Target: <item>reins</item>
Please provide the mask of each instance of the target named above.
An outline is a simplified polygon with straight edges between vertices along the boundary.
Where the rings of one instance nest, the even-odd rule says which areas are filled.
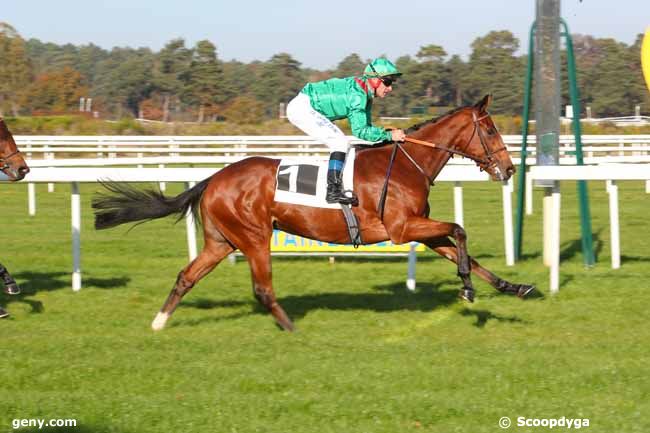
[[[421,140],[410,137],[405,137],[405,141],[439,150],[445,151],[449,153],[459,155],[473,160],[479,163],[484,164],[488,164],[488,161],[480,158],[474,157],[464,152],[453,149],[446,147],[441,146],[437,144],[426,141]]]
[[[505,146],[493,151],[490,150],[486,143],[480,127],[480,121],[490,116],[489,113],[477,118],[476,112],[472,112],[474,127],[472,134],[464,148],[465,149],[469,146],[472,140],[477,133],[481,144],[486,155],[485,159],[473,156],[465,152],[454,149],[434,143],[409,137],[405,137],[405,141],[435,149],[468,158],[476,162],[482,171],[487,169],[496,164],[493,156],[499,152],[507,150]],[[398,141],[393,142],[393,149],[390,158],[386,176],[379,201],[377,210],[382,222],[389,181],[392,168],[398,149],[402,151],[407,158],[427,180],[429,186],[434,185],[434,178],[428,175],[424,170]]]

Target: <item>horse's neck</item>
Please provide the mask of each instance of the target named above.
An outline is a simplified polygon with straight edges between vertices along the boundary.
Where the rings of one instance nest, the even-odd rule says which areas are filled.
[[[457,150],[461,145],[460,137],[462,136],[463,129],[454,125],[450,118],[442,119],[437,123],[429,125],[419,130],[412,134],[413,138],[429,142],[441,147]],[[421,145],[412,143],[408,143],[407,150],[422,167],[427,174],[431,179],[435,179],[440,172],[452,156],[452,154],[443,150],[437,150]]]

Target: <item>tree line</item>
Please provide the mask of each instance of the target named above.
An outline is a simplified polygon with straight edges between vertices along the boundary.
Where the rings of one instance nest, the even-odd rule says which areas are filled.
[[[0,114],[23,115],[58,114],[78,111],[80,98],[92,98],[92,109],[105,118],[143,117],[148,119],[167,121],[175,120],[204,122],[224,119],[236,123],[255,123],[280,116],[281,104],[286,103],[308,82],[334,77],[360,75],[368,61],[354,52],[343,58],[335,69],[322,71],[305,67],[288,53],[277,53],[268,60],[245,63],[235,60],[226,61],[219,59],[216,44],[204,39],[189,48],[183,39],[171,39],[158,53],[146,48],[117,47],[107,50],[92,44],[78,46],[70,44],[59,45],[34,39],[25,40],[10,24],[0,22]],[[443,47],[433,44],[421,47],[415,56],[405,55],[393,60],[404,75],[395,86],[393,94],[374,106],[377,115],[399,117],[414,114],[434,114],[444,109],[473,103],[486,93],[493,93],[494,100],[491,110],[494,114],[521,115],[527,55],[517,55],[520,42],[509,30],[491,32],[474,40],[468,60],[447,53]],[[645,112],[650,111],[650,96],[643,80],[640,56],[642,33],[631,46],[609,38],[596,38],[585,35],[573,35],[582,107],[591,106],[593,116],[629,115],[639,103]],[[566,80],[563,84],[563,102],[569,104]]]

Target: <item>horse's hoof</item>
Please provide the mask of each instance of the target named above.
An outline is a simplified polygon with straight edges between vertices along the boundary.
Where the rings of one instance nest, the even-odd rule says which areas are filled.
[[[19,287],[16,283],[10,283],[5,286],[5,292],[9,295],[17,295],[21,293],[21,291]]]
[[[169,314],[161,312],[158,312],[156,316],[151,325],[151,326],[154,331],[158,331],[163,329],[169,317]]]
[[[276,324],[278,327],[280,329],[287,332],[294,332],[296,329],[292,322],[290,320],[285,322],[281,322],[276,320]]]
[[[474,301],[474,290],[470,289],[461,289],[459,295],[460,298],[471,303],[475,302]]]
[[[9,313],[5,310],[1,308],[0,309],[0,318],[4,318],[9,316]]]
[[[533,291],[535,290],[535,286],[533,285],[520,285],[520,286],[517,292],[517,296],[522,299],[523,299]]]

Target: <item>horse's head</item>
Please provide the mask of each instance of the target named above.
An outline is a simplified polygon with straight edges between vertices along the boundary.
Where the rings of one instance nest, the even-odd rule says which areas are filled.
[[[15,181],[22,180],[30,170],[17,147],[12,135],[2,118],[0,118],[0,170],[8,176],[10,180]]]
[[[515,168],[506,147],[489,114],[487,108],[491,100],[491,95],[486,95],[483,99],[473,106],[468,108],[473,125],[471,134],[464,149],[460,149],[475,160],[481,169],[487,171],[493,180],[508,180],[515,172]]]

